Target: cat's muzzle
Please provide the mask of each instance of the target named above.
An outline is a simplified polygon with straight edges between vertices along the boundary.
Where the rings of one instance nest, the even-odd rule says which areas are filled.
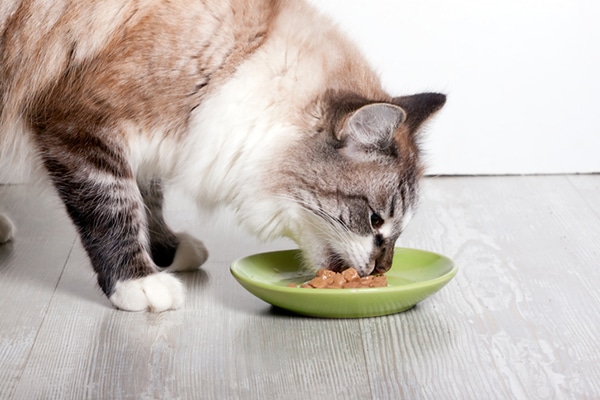
[[[356,269],[361,276],[382,274],[388,271],[392,265],[394,250],[393,246],[389,247],[384,247],[378,250],[367,266],[356,265],[352,265],[348,262],[338,253],[331,249],[330,248],[327,254],[327,259],[326,268],[335,272],[341,272],[351,267]]]
[[[382,274],[390,270],[392,266],[393,259],[394,253],[394,245],[385,246],[379,249],[378,253],[375,258],[375,265],[371,274]]]

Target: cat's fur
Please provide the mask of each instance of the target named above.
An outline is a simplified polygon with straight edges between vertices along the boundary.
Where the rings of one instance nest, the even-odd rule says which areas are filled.
[[[430,93],[394,98],[382,89],[378,78],[352,44],[326,19],[301,0],[106,0],[73,2],[68,0],[4,0],[0,7],[0,123],[2,159],[13,153],[14,143],[26,138],[48,173],[80,235],[104,293],[119,309],[160,311],[179,307],[183,301],[183,287],[170,271],[195,269],[206,260],[207,252],[201,242],[185,234],[173,234],[162,218],[162,188],[165,181],[186,188],[202,206],[230,205],[241,224],[262,238],[289,236],[299,244],[310,266],[340,269],[353,265],[362,275],[388,270],[396,241],[416,203],[419,178],[423,172],[416,135],[423,122],[444,105],[445,95]]]

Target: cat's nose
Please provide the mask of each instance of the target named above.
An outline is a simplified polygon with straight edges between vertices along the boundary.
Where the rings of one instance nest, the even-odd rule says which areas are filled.
[[[383,274],[388,271],[391,267],[391,263],[388,265],[381,264],[377,263],[372,273],[373,274]]]
[[[391,268],[393,259],[394,250],[394,246],[390,245],[385,247],[381,249],[375,261],[375,267],[372,272],[372,274],[382,274],[386,272]]]

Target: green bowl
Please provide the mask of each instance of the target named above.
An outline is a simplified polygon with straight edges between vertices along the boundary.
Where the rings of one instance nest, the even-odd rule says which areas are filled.
[[[386,274],[388,286],[379,288],[343,289],[311,289],[287,287],[288,283],[302,283],[314,277],[314,271],[308,271],[302,267],[300,250],[291,250],[263,253],[249,256],[235,261],[231,266],[231,273],[242,286],[255,296],[275,306],[303,315],[327,318],[355,318],[388,315],[408,310],[424,299],[438,291],[456,275],[457,267],[451,259],[441,255],[421,250],[402,248],[396,248],[391,269]]]

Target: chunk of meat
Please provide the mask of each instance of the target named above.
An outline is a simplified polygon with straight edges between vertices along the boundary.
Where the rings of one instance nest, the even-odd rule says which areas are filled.
[[[329,289],[342,288],[369,288],[384,287],[388,286],[387,280],[384,275],[371,275],[361,278],[357,271],[353,268],[349,268],[340,273],[325,269],[319,269],[316,274],[315,278],[299,286],[301,288]],[[289,283],[287,287],[299,287],[297,283]]]

